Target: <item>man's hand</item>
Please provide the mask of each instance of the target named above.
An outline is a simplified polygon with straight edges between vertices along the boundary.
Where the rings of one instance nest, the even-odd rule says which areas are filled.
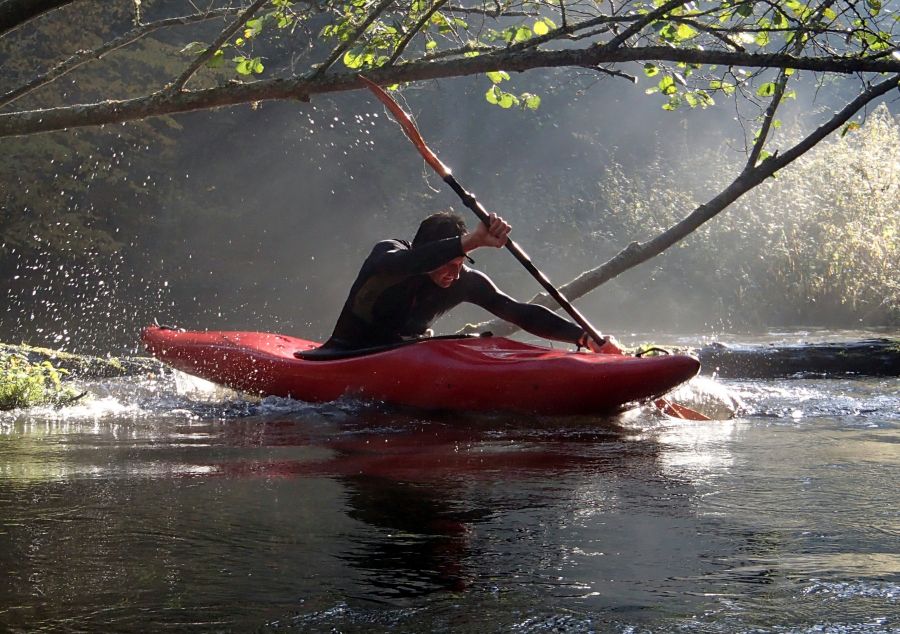
[[[625,354],[620,345],[612,336],[608,335],[602,337],[602,343],[598,343],[589,335],[586,332],[579,344],[595,353],[612,354],[617,354],[621,355]]]
[[[492,212],[489,217],[489,225],[479,221],[477,228],[473,232],[465,234],[462,238],[462,246],[464,251],[468,252],[480,247],[494,247],[499,248],[505,246],[509,234],[511,230],[510,224]]]

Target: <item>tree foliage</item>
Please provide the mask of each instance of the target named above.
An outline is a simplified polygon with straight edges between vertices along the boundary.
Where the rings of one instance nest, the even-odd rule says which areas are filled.
[[[756,196],[735,203],[729,214],[703,226],[692,237],[687,248],[673,250],[657,268],[634,285],[643,302],[653,304],[653,297],[671,295],[670,288],[715,300],[698,311],[686,311],[685,319],[713,319],[729,327],[756,328],[767,325],[880,325],[900,323],[900,220],[896,202],[900,197],[900,122],[882,105],[868,117],[864,125],[826,140],[791,166],[759,186]],[[719,187],[727,184],[723,178],[704,169],[705,165],[727,163],[730,150],[723,147],[700,152],[677,163],[661,158],[636,171],[626,171],[615,160],[604,166],[590,196],[595,208],[584,234],[602,242],[604,233],[612,231],[625,240],[640,238],[677,222],[685,208],[697,206],[697,198],[709,185],[708,178],[719,179]]]
[[[217,1],[201,12],[180,3],[134,2],[133,25],[114,36],[105,33],[91,50],[70,52],[77,61],[63,59],[57,64],[76,68],[89,59],[135,42],[166,27],[169,42],[181,37],[182,45],[168,48],[193,61],[157,85],[131,81],[127,72],[122,75],[122,89],[105,95],[122,101],[80,105],[66,98],[41,100],[41,111],[24,109],[0,115],[0,133],[4,136],[141,118],[149,116],[268,99],[309,99],[311,95],[357,88],[356,73],[365,72],[381,84],[395,85],[432,78],[480,74],[486,77],[486,100],[501,107],[539,107],[540,90],[514,88],[509,72],[544,67],[565,67],[651,81],[645,91],[661,99],[663,109],[706,108],[725,98],[737,98],[764,109],[781,82],[764,69],[780,69],[784,80],[802,69],[820,72],[900,72],[897,37],[898,17],[878,0],[828,0],[808,4],[800,0],[666,0],[631,0],[617,4],[565,0],[467,3],[444,0],[332,0],[322,3],[258,0],[245,7]],[[195,40],[196,25],[224,18],[227,24],[216,37]],[[232,79],[194,81],[202,67],[231,69]],[[24,94],[12,86],[0,103],[13,103]],[[64,8],[78,18],[82,3],[73,2]],[[64,75],[65,69],[46,74],[46,83]],[[272,54],[287,42],[291,55]],[[40,90],[40,81],[29,90]]]
[[[0,349],[0,411],[45,404],[61,405],[71,401],[76,397],[75,391],[62,383],[63,376],[68,373],[64,370],[56,368],[48,361],[31,363],[24,355]]]

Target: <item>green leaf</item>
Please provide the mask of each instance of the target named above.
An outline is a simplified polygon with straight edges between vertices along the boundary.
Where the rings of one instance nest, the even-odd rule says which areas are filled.
[[[486,91],[485,96],[486,101],[491,104],[496,105],[498,104],[502,92],[495,84],[491,88]]]
[[[244,38],[250,39],[258,35],[263,29],[264,19],[262,18],[250,19],[245,25]]]
[[[719,80],[711,80],[709,83],[709,88],[712,90],[721,90],[725,95],[729,96],[734,93],[736,87],[732,83]]]
[[[343,63],[349,68],[354,69],[362,67],[365,60],[365,56],[352,50],[345,52],[343,59]]]
[[[769,33],[766,31],[761,31],[756,34],[755,43],[760,47],[764,47],[768,45],[770,41]]]
[[[687,40],[692,38],[698,35],[698,33],[695,29],[688,25],[682,23],[677,26],[676,33],[676,39],[680,41]]]
[[[647,77],[653,77],[657,75],[660,71],[658,67],[651,63],[646,63],[644,66],[644,72]]]
[[[547,34],[550,30],[548,26],[542,21],[536,21],[533,26],[533,31],[535,35],[542,36]]]
[[[525,26],[521,26],[516,30],[514,38],[514,42],[523,42],[529,40],[533,35],[532,31],[529,27]]]
[[[541,101],[541,96],[530,93],[524,93],[520,96],[524,101],[525,107],[532,110],[536,110],[540,107]]]
[[[498,84],[505,80],[509,80],[510,78],[509,74],[504,71],[491,71],[486,73],[488,77],[494,84]]]
[[[198,55],[204,51],[205,51],[208,45],[198,41],[194,41],[189,43],[180,49],[179,53],[187,55]]]
[[[242,56],[234,57],[235,69],[238,74],[245,75],[250,75],[253,71],[253,67],[252,60]]]
[[[848,134],[848,133],[853,132],[860,129],[861,125],[857,122],[848,122],[843,128],[841,132],[841,136],[842,138]]]
[[[774,128],[778,129],[782,127],[782,121],[777,119],[775,119],[772,124]]]
[[[219,68],[223,66],[225,61],[224,55],[224,51],[220,49],[215,52],[206,65],[210,68]]]
[[[773,82],[768,82],[761,85],[757,90],[756,94],[761,97],[770,97],[775,94],[776,86]]]
[[[665,95],[669,95],[677,93],[677,88],[675,85],[675,81],[673,77],[669,75],[665,75],[658,83],[658,87],[661,93]]]
[[[506,109],[519,104],[519,99],[515,96],[509,93],[503,92],[499,100],[498,106],[499,104],[502,108]]]
[[[737,7],[737,13],[744,17],[750,17],[753,13],[753,7],[752,3],[744,3]]]
[[[426,50],[432,50],[438,47],[437,41],[431,40],[426,43]]]
[[[881,0],[867,0],[866,3],[869,9],[872,16],[877,16],[880,12],[882,8],[882,4]]]
[[[699,90],[695,93],[700,101],[701,106],[704,108],[715,105],[715,102],[711,95],[709,95],[705,90]]]

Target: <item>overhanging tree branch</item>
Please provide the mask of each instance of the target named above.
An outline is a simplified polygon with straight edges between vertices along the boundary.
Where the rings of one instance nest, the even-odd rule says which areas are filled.
[[[495,70],[524,71],[540,68],[581,67],[624,62],[664,61],[762,68],[783,68],[840,73],[873,72],[900,73],[900,59],[869,60],[852,57],[799,57],[783,54],[772,55],[662,47],[615,48],[591,47],[586,49],[571,49],[554,51],[532,50],[511,53],[500,50],[473,58],[418,62],[366,71],[371,80],[383,85],[479,74]],[[280,79],[222,86],[199,91],[161,92],[131,100],[111,101],[47,109],[0,114],[0,137],[23,135],[75,127],[99,125],[259,101],[308,98],[313,95],[360,89],[355,73],[329,73],[320,77]]]

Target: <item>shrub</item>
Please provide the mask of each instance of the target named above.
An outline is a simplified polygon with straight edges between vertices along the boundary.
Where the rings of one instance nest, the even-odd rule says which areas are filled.
[[[62,405],[76,398],[73,389],[62,386],[62,377],[67,371],[55,368],[49,361],[32,363],[23,355],[0,350],[0,411],[43,404]]]

